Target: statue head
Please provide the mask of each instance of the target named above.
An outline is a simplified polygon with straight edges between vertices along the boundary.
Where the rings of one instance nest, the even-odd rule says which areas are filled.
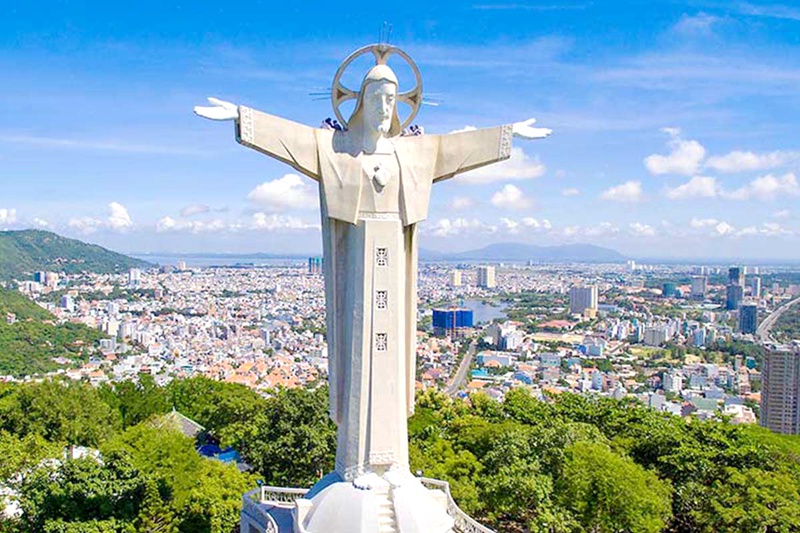
[[[397,111],[396,103],[398,83],[396,76],[390,67],[384,64],[377,64],[369,70],[363,80],[354,111],[348,123],[351,128],[359,124],[362,128],[374,130],[386,137],[392,137],[400,134],[402,130]]]

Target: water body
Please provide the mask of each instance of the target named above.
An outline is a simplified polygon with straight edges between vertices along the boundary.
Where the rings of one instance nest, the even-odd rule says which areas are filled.
[[[475,324],[491,322],[492,320],[506,318],[506,309],[508,305],[504,303],[488,304],[481,300],[465,300],[463,303],[463,307],[473,311],[473,320]]]

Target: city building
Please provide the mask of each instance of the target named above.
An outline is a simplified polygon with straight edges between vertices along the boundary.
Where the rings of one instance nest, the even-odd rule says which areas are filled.
[[[750,289],[750,293],[753,298],[761,298],[761,289],[762,291],[761,284],[761,277],[757,276],[753,276],[748,278],[747,277],[747,282]]]
[[[690,295],[694,298],[705,298],[707,292],[707,288],[708,278],[704,275],[699,276],[693,276],[691,280],[691,291]]]
[[[479,266],[477,272],[477,286],[484,288],[492,288],[496,287],[495,272],[495,266]]]
[[[665,282],[662,286],[662,293],[663,297],[668,298],[672,298],[680,295],[679,294],[676,283],[671,282]]]
[[[469,309],[457,308],[452,308],[448,309],[433,309],[432,323],[434,335],[439,336],[448,336],[455,337],[462,336],[465,330],[473,327],[473,311]]]
[[[743,303],[739,309],[739,329],[741,333],[748,334],[755,334],[758,325],[757,316],[758,309],[756,304],[752,303]]]
[[[598,306],[598,291],[597,286],[574,286],[570,288],[570,314],[583,314],[586,309],[591,309],[596,311]]]
[[[734,310],[738,309],[741,304],[743,298],[744,292],[743,286],[731,284],[727,286],[726,293],[726,310]]]
[[[322,274],[322,270],[323,262],[322,258],[318,257],[312,257],[308,259],[308,275],[318,275]]]
[[[128,278],[129,286],[135,288],[140,286],[141,282],[141,270],[137,268],[132,268],[134,269],[130,269]]]
[[[730,267],[729,270],[728,281],[728,285],[733,285],[744,286],[745,273],[745,269],[742,267]]]
[[[458,287],[462,286],[462,272],[458,269],[449,271],[449,283],[450,287]]]
[[[760,425],[778,433],[789,434],[800,434],[800,352],[797,345],[791,347],[783,346],[773,347],[767,351],[764,360],[762,375],[761,416]]]

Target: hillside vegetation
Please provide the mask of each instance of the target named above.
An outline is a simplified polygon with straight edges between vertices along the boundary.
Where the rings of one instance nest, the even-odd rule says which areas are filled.
[[[503,533],[787,533],[800,530],[800,439],[772,434],[756,426],[735,426],[723,421],[688,420],[651,410],[635,402],[565,394],[545,402],[535,399],[527,390],[513,389],[501,403],[479,394],[457,401],[430,389],[417,397],[417,412],[409,421],[411,470],[449,481],[457,504],[483,523]],[[24,515],[6,532],[49,531],[163,531],[228,533],[236,527],[242,494],[260,478],[268,485],[309,486],[334,467],[335,428],[327,417],[327,390],[277,390],[267,399],[241,386],[195,378],[157,387],[149,375],[138,384],[124,382],[95,389],[86,384],[54,382],[0,386],[0,453],[12,460],[6,467],[0,463],[0,480],[46,457],[65,443],[100,448],[107,468],[99,468],[96,462],[65,462],[56,473],[38,471],[18,484]],[[224,446],[233,445],[257,475],[245,478],[232,469],[197,460],[189,441],[147,423],[153,418],[174,408],[205,426]],[[90,490],[97,498],[84,498]]]
[[[59,357],[67,358],[77,363],[86,361],[91,353],[97,350],[97,341],[105,336],[101,332],[90,328],[82,324],[56,324],[52,315],[47,311],[17,292],[0,288],[0,376],[9,375],[19,377],[52,371],[60,367],[53,359]],[[16,321],[9,323],[9,315],[14,315]]]
[[[120,254],[98,246],[63,237],[51,232],[36,230],[24,230],[20,231],[0,231],[0,280],[27,279],[36,271],[50,271],[70,273],[88,272],[103,273],[121,273],[131,268],[153,266],[146,262]]]

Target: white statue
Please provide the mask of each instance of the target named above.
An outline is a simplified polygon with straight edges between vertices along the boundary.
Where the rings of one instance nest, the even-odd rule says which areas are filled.
[[[413,414],[416,360],[417,223],[426,218],[432,184],[470,170],[509,158],[512,135],[524,139],[544,138],[552,132],[548,129],[532,127],[534,119],[505,126],[441,135],[401,135],[403,128],[409,125],[420,107],[422,86],[418,68],[403,51],[389,45],[372,45],[356,51],[341,65],[335,77],[332,94],[334,110],[344,129],[313,128],[245,107],[210,98],[213,107],[195,107],[195,114],[214,120],[235,120],[237,141],[283,162],[319,182],[323,237],[329,366],[330,414],[338,428],[336,479],[362,490],[388,485],[393,488],[397,522],[407,522],[399,531],[448,531],[447,519],[428,516],[428,523],[417,530],[397,501],[405,483],[412,493],[420,488],[409,471],[407,417]],[[358,93],[342,86],[339,80],[346,67],[359,55],[371,52],[377,61],[364,78]],[[413,90],[398,95],[398,80],[386,61],[394,53],[409,62],[418,82]],[[356,107],[347,122],[338,111],[341,102],[356,98]],[[397,101],[411,105],[411,115],[401,124],[397,111]],[[417,496],[407,498],[407,506],[423,506]]]

